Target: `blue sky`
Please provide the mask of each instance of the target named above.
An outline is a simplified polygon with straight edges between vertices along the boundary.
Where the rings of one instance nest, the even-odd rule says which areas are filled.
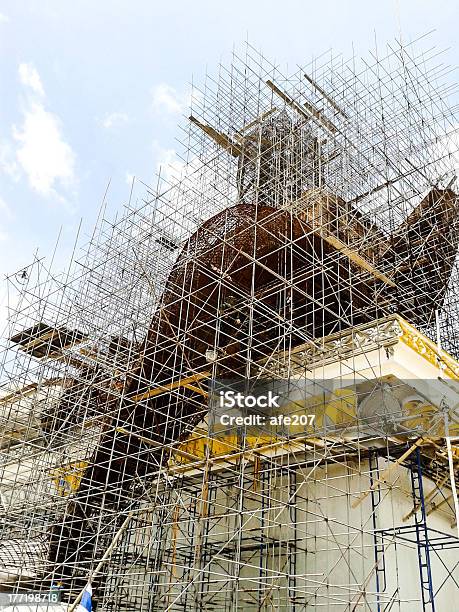
[[[198,80],[231,55],[232,48],[247,39],[268,57],[293,70],[331,47],[338,53],[364,55],[374,44],[375,34],[381,44],[401,34],[405,42],[435,28],[425,45],[449,49],[444,60],[458,66],[459,50],[456,42],[459,11],[455,0],[436,2],[429,0],[348,1],[326,0],[322,2],[283,0],[181,1],[61,0],[0,0],[0,277],[29,263],[38,247],[42,255],[50,255],[61,229],[62,233],[59,265],[64,266],[81,218],[85,232],[90,232],[109,180],[108,202],[113,213],[129,197],[129,177],[134,175],[151,184],[159,164],[174,160],[178,123],[185,112],[190,80]],[[0,305],[4,299],[4,281],[0,281]]]

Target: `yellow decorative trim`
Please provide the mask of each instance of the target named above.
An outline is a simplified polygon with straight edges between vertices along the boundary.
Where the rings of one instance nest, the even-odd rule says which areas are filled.
[[[455,380],[459,380],[459,363],[448,353],[440,348],[432,341],[401,317],[397,316],[398,321],[402,331],[400,341],[413,350],[431,364],[440,369],[450,378]]]
[[[65,497],[78,490],[86,469],[88,466],[88,462],[84,461],[77,461],[63,466],[56,469],[51,472],[51,476],[59,495],[64,496]]]
[[[330,363],[382,347],[393,348],[402,343],[443,373],[443,375],[453,380],[459,380],[459,362],[423,334],[399,315],[394,314],[387,317],[318,340],[314,345],[308,344],[298,347],[292,351],[280,353],[272,359],[270,370],[275,376],[279,376],[288,359],[291,364],[301,364],[304,359],[310,364]],[[354,389],[343,388],[334,390],[333,394],[317,395],[302,402],[296,401],[290,405],[282,407],[286,415],[301,412],[308,414],[315,414],[315,428],[321,429],[328,424],[346,428],[358,424],[358,398]],[[171,454],[169,466],[187,465],[196,461],[227,456],[241,452],[240,443],[236,435],[217,431],[212,438],[202,429],[199,435],[195,435],[182,442],[176,451]],[[437,419],[439,407],[413,399],[405,406],[407,427],[417,427],[425,431],[435,431],[435,436],[445,436],[443,421]],[[250,433],[244,438],[244,449],[255,450],[261,446],[278,443],[282,438],[274,431],[261,433],[258,437]],[[292,426],[288,430],[291,436],[304,434],[304,427]],[[459,435],[459,424],[450,423],[450,435]]]

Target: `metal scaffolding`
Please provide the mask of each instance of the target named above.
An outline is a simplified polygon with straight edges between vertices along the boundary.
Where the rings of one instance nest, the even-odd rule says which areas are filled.
[[[135,183],[122,213],[113,221],[103,209],[90,240],[80,241],[66,272],[58,273],[41,258],[9,277],[10,307],[8,338],[4,341],[0,403],[0,581],[2,590],[58,592],[63,610],[73,611],[88,580],[99,611],[370,610],[442,610],[459,587],[456,480],[458,473],[459,294],[457,261],[459,220],[456,87],[439,51],[421,39],[405,45],[396,41],[362,59],[325,53],[288,77],[248,44],[193,90],[190,117],[183,122],[180,160],[137,200]],[[259,383],[282,390],[288,401],[270,426],[223,425],[215,400],[219,386],[229,381],[250,390]]]

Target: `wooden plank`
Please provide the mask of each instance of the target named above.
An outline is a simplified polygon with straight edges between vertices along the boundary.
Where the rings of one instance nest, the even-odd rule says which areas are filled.
[[[426,516],[428,516],[432,514],[432,513],[440,508],[444,505],[449,503],[453,498],[453,494],[451,493],[450,495],[446,497],[437,504],[433,503],[431,505],[429,509],[426,513]]]
[[[252,121],[245,125],[239,130],[236,133],[239,139],[243,140],[245,138],[244,133],[252,128],[259,123],[260,123],[266,118],[278,110],[274,107],[266,111]]]
[[[353,502],[351,506],[355,509],[375,488],[381,484],[387,484],[387,478],[394,469],[402,463],[420,446],[427,441],[422,437],[421,437],[406,451],[381,474],[379,478],[375,478],[373,483],[368,490],[363,493]]]
[[[136,402],[142,401],[158,395],[172,391],[181,387],[186,387],[191,384],[210,377],[212,372],[206,371],[205,372],[197,373],[193,375],[188,377],[166,385],[161,385],[157,387],[151,389],[147,391],[136,395],[130,399]]]
[[[189,118],[190,121],[196,125],[205,133],[210,137],[220,146],[226,150],[234,157],[238,157],[242,153],[242,149],[240,145],[235,142],[228,136],[218,131],[212,127],[201,122],[192,115]]]
[[[349,259],[378,279],[390,286],[395,288],[396,284],[388,277],[384,273],[380,271],[367,260],[352,249],[339,239],[328,233],[324,228],[319,231],[320,236],[328,243],[339,251]]]
[[[349,120],[349,117],[338,105],[311,77],[308,74],[304,73],[304,76],[313,87],[324,99],[328,101],[331,106],[345,118]]]
[[[333,134],[335,134],[338,130],[336,126],[330,121],[317,109],[314,106],[307,102],[302,106],[277,87],[271,80],[267,80],[266,83],[268,87],[289,105],[293,109],[308,120],[313,119],[323,127]]]
[[[437,494],[439,493],[440,489],[445,483],[448,478],[448,474],[446,474],[441,480],[440,482],[436,483],[436,485],[424,498],[424,503],[428,502],[431,499]],[[415,514],[416,514],[421,506],[420,502],[419,504],[414,505],[413,509],[407,514],[402,518],[402,522],[405,522]]]
[[[63,383],[64,379],[57,377],[55,378],[48,379],[39,383],[32,383],[28,385],[17,391],[8,394],[0,398],[0,405],[19,400],[32,394],[43,387],[45,388],[51,386],[60,382]]]

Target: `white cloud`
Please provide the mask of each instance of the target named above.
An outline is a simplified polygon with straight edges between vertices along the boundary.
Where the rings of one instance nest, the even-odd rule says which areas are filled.
[[[75,178],[74,170],[75,162],[75,156],[71,147],[63,138],[61,130],[61,122],[56,115],[48,111],[39,103],[32,103],[24,113],[24,121],[21,129],[13,128],[13,134],[15,139],[19,144],[16,154],[17,160],[27,176],[31,187],[42,195],[49,195],[55,192],[55,185],[58,181],[62,186],[67,187],[73,183]]]
[[[9,17],[4,14],[0,13],[0,23],[8,23],[9,21]]]
[[[178,189],[184,193],[195,194],[192,199],[201,198],[204,200],[215,200],[215,169],[205,164],[196,156],[192,157],[187,163],[180,158],[174,149],[169,149],[161,148],[158,142],[154,140],[153,145],[154,158],[156,163],[156,171],[160,173],[161,179],[167,183],[174,189]],[[228,198],[232,201],[236,201],[237,197],[236,181],[234,179],[234,186],[228,189]]]
[[[160,177],[170,183],[174,183],[182,178],[183,174],[186,169],[186,165],[178,158],[177,153],[174,149],[163,149],[157,141],[153,141],[153,151],[156,162],[156,171],[162,176]]]
[[[180,93],[171,86],[166,83],[161,83],[152,90],[152,107],[155,112],[170,114],[183,114],[188,108],[190,106],[191,98],[190,92]]]
[[[19,66],[19,76],[21,83],[25,86],[29,88],[35,93],[44,98],[45,93],[44,90],[39,73],[33,65],[25,63],[21,63]]]
[[[109,114],[102,120],[102,124],[104,128],[109,129],[126,123],[129,121],[129,117],[126,113],[118,112],[114,112]]]
[[[14,179],[17,175],[20,168],[25,173],[32,188],[39,193],[46,196],[53,194],[57,196],[56,187],[57,183],[66,188],[72,185],[75,179],[75,156],[71,146],[63,139],[61,122],[58,116],[46,109],[42,99],[46,95],[39,73],[31,63],[20,63],[18,70],[20,82],[35,95],[26,97],[23,112],[23,124],[19,127],[13,126],[12,131],[16,147],[13,160],[9,143],[4,147],[3,156],[0,148],[0,164],[3,170]]]

